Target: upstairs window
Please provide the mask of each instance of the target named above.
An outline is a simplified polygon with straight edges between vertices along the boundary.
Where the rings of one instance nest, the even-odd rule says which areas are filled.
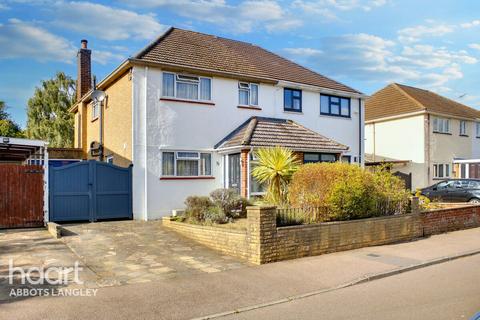
[[[480,122],[477,122],[476,125],[476,137],[479,138],[480,138]]]
[[[434,117],[433,120],[433,132],[438,133],[450,133],[450,120],[445,118]]]
[[[461,120],[460,123],[460,133],[458,133],[462,136],[467,136],[467,121],[463,120]]]
[[[94,101],[92,105],[92,120],[94,120],[99,117],[100,113],[100,106],[101,102],[97,101]]]
[[[251,105],[254,106],[258,106],[258,84],[251,83],[239,82],[239,105],[243,106],[247,106]]]
[[[177,151],[169,151],[167,152],[162,152],[162,176],[175,176],[184,177],[207,176],[211,176],[211,154],[208,153]]]
[[[284,88],[284,111],[288,111],[301,112],[302,110],[302,91],[300,90],[294,89]]]
[[[320,97],[320,112],[322,115],[326,115],[344,117],[350,117],[351,113],[350,98],[341,97],[329,95],[323,95],[323,93]]]
[[[211,101],[211,79],[209,78],[187,75],[168,73],[164,72],[162,82],[162,96],[167,97],[172,97],[180,99],[194,100],[207,101]]]

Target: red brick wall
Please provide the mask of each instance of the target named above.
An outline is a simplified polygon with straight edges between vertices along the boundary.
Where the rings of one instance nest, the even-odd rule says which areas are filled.
[[[450,231],[466,229],[467,228],[480,227],[480,206],[465,206],[457,208],[441,209],[424,212],[421,214],[424,234],[426,236]]]
[[[249,177],[248,174],[248,162],[249,150],[242,150],[241,153],[241,196],[246,198],[248,195],[248,181]]]
[[[77,91],[77,102],[91,89],[92,76],[91,75],[91,50],[84,48],[80,48],[77,54]]]

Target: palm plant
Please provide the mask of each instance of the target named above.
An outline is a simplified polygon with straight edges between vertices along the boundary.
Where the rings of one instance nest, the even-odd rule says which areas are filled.
[[[286,203],[287,195],[287,187],[291,177],[298,168],[300,163],[291,150],[279,146],[271,148],[262,148],[255,151],[255,156],[258,160],[258,164],[253,168],[252,173],[253,176],[258,182],[267,184],[267,192],[265,198],[267,202],[278,205],[282,205]]]

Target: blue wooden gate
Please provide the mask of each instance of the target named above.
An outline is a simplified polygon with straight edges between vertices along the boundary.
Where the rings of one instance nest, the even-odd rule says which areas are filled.
[[[132,165],[128,168],[122,168],[108,163],[91,160],[79,162],[61,167],[50,167],[49,172],[49,195],[50,199],[49,203],[50,221],[94,221],[108,219],[132,218]]]

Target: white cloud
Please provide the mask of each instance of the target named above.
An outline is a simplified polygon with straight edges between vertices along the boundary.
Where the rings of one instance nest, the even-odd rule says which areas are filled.
[[[377,36],[360,33],[322,39],[322,46],[318,48],[285,48],[287,55],[302,63],[306,63],[319,71],[335,78],[354,79],[365,81],[398,82],[405,82],[417,84],[423,87],[446,91],[448,81],[463,78],[462,65],[478,63],[477,59],[471,56],[465,50],[452,51],[445,48],[426,45],[405,46]]]
[[[480,20],[473,20],[473,21],[465,23],[461,23],[463,24],[459,25],[463,28],[472,28],[478,26],[480,26]]]
[[[127,56],[121,54],[112,52],[110,51],[98,50],[92,49],[92,59],[93,61],[98,63],[104,65],[114,62],[123,61],[126,57]]]
[[[480,50],[480,44],[472,43],[473,44],[469,44],[469,47],[476,50]]]
[[[300,9],[304,12],[309,14],[320,15],[328,20],[334,20],[338,19],[337,14],[338,11],[348,11],[358,9],[366,11],[369,11],[377,7],[383,6],[387,4],[387,0],[320,0],[314,1],[296,0],[292,3],[292,7]]]
[[[416,42],[420,41],[423,37],[439,37],[454,31],[454,27],[449,25],[441,24],[437,24],[433,21],[430,21],[430,25],[420,25],[412,27],[405,28],[398,31],[398,37],[399,41],[404,42]]]
[[[118,9],[102,5],[89,2],[58,2],[53,6],[56,10],[54,19],[52,23],[58,27],[65,28],[80,33],[97,37],[104,40],[123,40],[131,38],[144,39],[150,40],[155,38],[165,31],[167,27],[159,23],[153,15],[139,14],[135,12],[122,9]]]
[[[70,42],[63,38],[55,35],[40,27],[22,21],[17,19],[11,19],[5,24],[0,26],[0,46],[3,50],[0,50],[0,59],[17,58],[24,58],[31,59],[43,62],[48,61],[57,61],[71,63],[75,55],[76,50]]]
[[[210,1],[204,0],[122,0],[123,2],[136,7],[140,6],[150,8],[164,8],[181,16],[197,21],[209,23],[223,27],[234,33],[247,33],[260,28],[265,29],[269,32],[282,31],[288,30],[299,27],[303,24],[300,19],[290,18],[286,11],[276,0],[245,0],[237,4],[230,4],[223,0],[214,0]]]

